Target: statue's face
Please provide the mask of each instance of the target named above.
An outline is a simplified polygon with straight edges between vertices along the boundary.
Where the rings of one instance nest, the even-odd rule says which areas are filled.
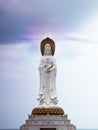
[[[51,48],[50,44],[47,43],[45,46],[44,51],[44,55],[51,55]]]

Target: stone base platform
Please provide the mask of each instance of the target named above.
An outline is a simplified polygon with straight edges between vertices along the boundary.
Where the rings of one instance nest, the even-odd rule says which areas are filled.
[[[62,110],[60,109],[57,111],[57,108],[54,108],[53,110],[47,109],[45,107],[43,111],[43,108],[42,110],[40,109],[34,108],[31,114],[32,115],[28,115],[28,119],[26,120],[25,124],[20,127],[20,130],[76,130],[76,127],[75,126],[71,124],[70,119],[69,121],[68,116],[63,113],[58,114],[59,110]],[[55,109],[56,111],[55,114],[53,114],[54,110]],[[45,109],[46,111],[43,115],[43,113]],[[52,112],[51,114],[51,110],[52,110]],[[57,112],[57,115],[56,113]]]

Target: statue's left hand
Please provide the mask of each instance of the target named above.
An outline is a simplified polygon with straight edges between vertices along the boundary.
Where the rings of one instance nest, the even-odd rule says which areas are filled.
[[[49,72],[54,68],[52,67],[50,68],[48,68],[47,71]]]

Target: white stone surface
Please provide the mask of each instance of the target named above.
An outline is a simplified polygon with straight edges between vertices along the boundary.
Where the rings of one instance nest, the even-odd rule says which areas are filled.
[[[28,118],[28,120],[26,120],[25,124],[20,127],[20,130],[40,130],[40,128],[56,128],[56,130],[76,130],[76,127],[70,123],[70,120],[68,120],[67,115],[29,115]]]
[[[40,96],[36,99],[40,101],[39,102],[40,107],[56,107],[56,106],[58,102],[56,92],[56,69],[57,71],[56,62],[54,56],[52,56],[51,52],[51,48],[49,44],[46,44],[44,50],[44,54],[41,59],[39,67],[40,81],[39,95]]]

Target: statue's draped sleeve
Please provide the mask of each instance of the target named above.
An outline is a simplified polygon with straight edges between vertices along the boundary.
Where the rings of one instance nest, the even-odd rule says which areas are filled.
[[[45,82],[44,79],[45,78],[44,75],[45,77],[44,72],[44,61],[43,56],[40,61],[39,68],[39,70],[40,74],[39,72],[40,76],[40,85],[39,94],[42,95],[43,93],[43,87],[45,83],[43,82]]]

